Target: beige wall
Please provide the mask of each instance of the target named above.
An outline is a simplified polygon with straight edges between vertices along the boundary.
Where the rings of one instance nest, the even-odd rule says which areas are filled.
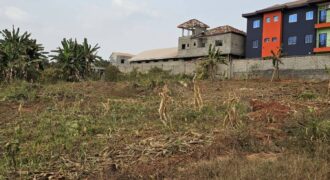
[[[330,79],[330,76],[326,74],[325,70],[325,66],[330,67],[330,55],[319,55],[315,56],[295,57],[285,58],[281,60],[285,63],[280,66],[281,73],[282,77],[289,78],[316,79]],[[223,76],[240,79],[249,77],[262,78],[267,78],[270,76],[273,69],[272,62],[271,60],[249,59],[245,59],[241,60],[233,60],[232,64],[228,66],[224,65],[219,65],[219,69],[217,74]],[[152,63],[133,64],[120,66],[119,67],[121,71],[127,73],[133,70],[133,68],[138,68],[139,71],[143,72],[147,72],[150,68],[154,67],[158,67],[167,70],[171,70],[173,74],[193,74],[198,64],[196,61],[191,61],[187,62],[181,60],[181,61],[156,62]]]

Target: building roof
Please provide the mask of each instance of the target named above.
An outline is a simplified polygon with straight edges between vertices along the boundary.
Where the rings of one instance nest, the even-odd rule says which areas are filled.
[[[132,57],[135,55],[128,53],[118,52],[114,52],[110,55],[113,56],[113,55],[120,56],[128,57]]]
[[[245,32],[237,29],[231,26],[227,25],[223,26],[222,26],[208,30],[205,35],[210,36],[218,35],[222,34],[231,33],[235,33],[245,36],[246,34]]]
[[[145,51],[137,55],[130,59],[129,60],[130,62],[145,61],[160,60],[169,59],[173,59],[177,58],[178,54],[178,48],[167,48],[163,49],[157,49]]]
[[[210,27],[206,24],[196,19],[192,19],[188,21],[177,26],[178,28],[187,29],[192,29],[197,27],[202,28],[208,28]]]
[[[264,9],[263,9],[250,13],[243,14],[243,17],[247,17],[254,16],[256,15],[265,13],[279,10],[288,9],[298,8],[301,7],[313,4],[316,3],[325,2],[328,0],[297,0],[295,1],[294,1],[282,4],[277,4]]]

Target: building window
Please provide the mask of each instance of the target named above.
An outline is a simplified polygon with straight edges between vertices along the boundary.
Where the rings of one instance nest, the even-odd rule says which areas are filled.
[[[277,37],[273,37],[272,40],[272,42],[277,42]]]
[[[182,44],[182,48],[183,50],[186,49],[186,44]]]
[[[125,59],[121,59],[121,64],[124,64],[125,63]]]
[[[195,41],[193,45],[196,46],[196,42]]]
[[[215,42],[215,46],[223,46],[223,41],[221,40],[216,40]]]
[[[269,18],[266,18],[266,22],[269,23],[271,22],[271,18],[267,17]]]
[[[297,43],[297,36],[292,36],[288,38],[288,45],[296,45]]]
[[[306,35],[305,38],[305,44],[309,44],[313,43],[313,35]]]
[[[289,16],[289,23],[293,23],[297,22],[297,14],[293,14]]]
[[[256,41],[253,41],[253,48],[256,49],[258,48],[259,44],[258,40],[254,40]]]
[[[306,20],[313,20],[314,18],[314,12],[312,11],[308,11],[310,12],[306,12]]]
[[[327,20],[327,10],[321,10],[319,13],[319,23],[325,23]]]
[[[260,28],[260,20],[256,20],[254,21],[253,22],[253,27],[254,29],[259,28]]]
[[[201,41],[202,42],[199,42],[197,47],[199,48],[203,48],[206,47],[206,43]]]
[[[270,38],[265,38],[264,41],[265,43],[269,43],[270,42]]]
[[[274,22],[278,22],[279,18],[278,16],[274,16]]]
[[[321,33],[319,36],[319,47],[327,47],[327,33]]]

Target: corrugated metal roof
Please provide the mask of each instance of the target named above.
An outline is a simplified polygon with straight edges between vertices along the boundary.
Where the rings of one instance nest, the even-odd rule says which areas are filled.
[[[295,1],[289,2],[287,3],[274,5],[270,7],[263,9],[250,13],[243,14],[243,17],[248,17],[273,11],[285,9],[290,9],[297,8],[309,5],[310,4],[324,2],[329,2],[329,0],[297,0]]]
[[[129,60],[130,62],[143,61],[161,60],[168,59],[174,59],[178,57],[178,48],[165,48],[163,49],[156,49],[145,51],[137,55],[130,59]]]
[[[177,26],[179,28],[187,29],[191,29],[197,27],[204,28],[208,28],[210,27],[206,24],[196,19],[192,19],[188,21]]]

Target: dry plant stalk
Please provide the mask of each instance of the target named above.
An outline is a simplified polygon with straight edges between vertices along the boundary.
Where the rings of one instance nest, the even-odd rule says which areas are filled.
[[[161,98],[161,100],[159,110],[160,119],[163,124],[167,127],[168,126],[168,122],[170,121],[170,125],[171,127],[171,122],[167,114],[167,107],[170,99],[169,92],[170,92],[167,85],[165,85],[162,90],[163,91],[159,93],[159,95]]]
[[[330,81],[329,79],[328,89],[328,93],[327,93],[329,97],[330,95]]]
[[[239,126],[240,122],[239,112],[237,108],[238,103],[239,105],[240,99],[236,94],[232,94],[234,95],[229,95],[229,96],[228,100],[223,103],[226,105],[227,105],[226,114],[223,124],[226,127],[235,127]]]
[[[197,79],[197,75],[196,73],[193,79],[194,95],[194,104],[196,109],[201,110],[203,107],[203,100],[201,94],[200,88],[196,79]]]
[[[19,105],[17,112],[18,111],[19,116],[22,116],[23,108],[23,103],[21,101]]]
[[[103,103],[101,103],[104,109],[104,113],[103,114],[104,116],[107,115],[110,110],[110,98],[109,100],[108,98],[106,103],[101,102]]]

